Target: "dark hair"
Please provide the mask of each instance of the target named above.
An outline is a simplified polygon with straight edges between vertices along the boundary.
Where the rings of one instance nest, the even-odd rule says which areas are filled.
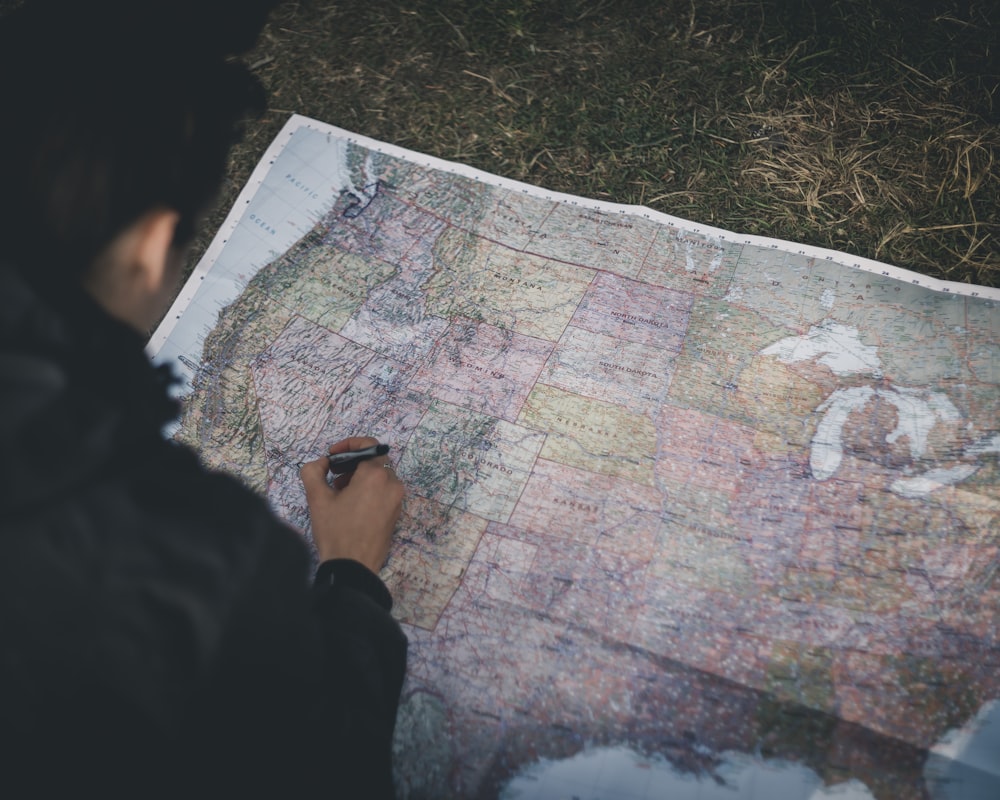
[[[44,269],[56,279],[79,278],[98,254],[121,232],[152,208],[167,207],[181,213],[176,240],[180,243],[192,237],[199,219],[212,204],[224,177],[229,149],[239,136],[241,121],[264,110],[264,91],[246,67],[229,57],[251,46],[275,0],[178,0],[144,3],[120,0],[30,0],[0,20],[0,87],[5,119],[0,129],[0,256],[14,262],[22,271]]]

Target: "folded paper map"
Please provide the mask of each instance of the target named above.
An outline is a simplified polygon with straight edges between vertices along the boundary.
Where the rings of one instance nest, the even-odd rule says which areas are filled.
[[[267,497],[275,511],[309,536],[309,520],[296,466],[347,435],[371,435],[386,443],[409,492],[384,577],[411,645],[396,739],[397,782],[403,797],[977,798],[1000,795],[1000,291],[938,281],[854,256],[706,227],[652,211],[557,194],[407,151],[295,115],[278,136],[148,348],[156,360],[173,361],[185,379],[183,416],[174,436]]]

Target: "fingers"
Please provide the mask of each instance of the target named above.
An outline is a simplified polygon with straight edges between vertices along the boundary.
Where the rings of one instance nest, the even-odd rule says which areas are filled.
[[[348,484],[352,476],[359,475],[366,484],[390,486],[402,488],[402,484],[387,457],[376,457],[358,465],[354,472],[337,476],[333,483],[333,489],[344,489]],[[302,464],[300,471],[300,479],[305,489],[307,502],[311,503],[323,496],[323,492],[330,492],[331,487],[328,481],[329,463],[325,457]]]
[[[355,477],[374,484],[402,484],[388,458],[384,456],[370,459],[358,465],[354,472]]]
[[[331,455],[339,453],[366,449],[379,444],[379,439],[367,436],[352,436],[337,442],[330,446],[329,451]],[[338,474],[333,478],[332,485],[334,489],[341,490],[347,487],[356,471],[356,467],[354,470]],[[384,457],[377,457],[374,461],[381,464],[388,460]]]
[[[353,471],[336,477],[332,487],[327,483],[329,468],[325,458],[303,465],[300,472],[305,489],[310,512],[312,535],[320,559],[349,558],[358,561],[377,572],[385,562],[395,527],[401,513],[405,490],[385,456],[363,460]],[[376,442],[368,437],[352,437],[331,447],[331,452],[341,452],[345,449],[360,449]]]
[[[300,478],[306,490],[307,501],[320,496],[322,492],[331,488],[331,484],[328,479],[329,465],[325,458],[303,464],[300,469]],[[352,477],[358,469],[379,468],[398,482],[398,479],[388,457],[382,456],[363,462],[353,471],[337,475],[332,482],[332,489],[343,490],[350,482]],[[330,455],[356,450],[361,450],[379,444],[378,439],[367,436],[352,436],[332,444],[329,448]]]
[[[329,468],[329,461],[324,457],[316,460],[304,463],[300,469],[300,479],[306,491],[307,502],[312,503],[321,496],[324,491],[330,491],[330,487],[327,481],[327,475]]]
[[[333,454],[355,450],[359,450],[379,444],[378,440],[372,437],[349,437],[338,442],[330,446],[329,453]]]

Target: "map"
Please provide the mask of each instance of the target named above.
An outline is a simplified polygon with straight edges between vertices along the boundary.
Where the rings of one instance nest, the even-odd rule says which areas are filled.
[[[996,798],[1000,784],[1000,291],[937,281],[850,255],[709,228],[652,211],[557,194],[381,143],[296,115],[276,139],[147,349],[156,360],[173,362],[184,381],[182,418],[171,434],[266,497],[275,511],[309,537],[309,519],[297,467],[348,435],[372,435],[387,443],[408,495],[383,576],[411,645],[395,745],[397,785],[405,798],[929,798]]]

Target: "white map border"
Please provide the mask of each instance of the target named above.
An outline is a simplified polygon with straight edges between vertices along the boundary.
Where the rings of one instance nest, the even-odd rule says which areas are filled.
[[[164,360],[162,353],[178,321],[194,299],[206,277],[243,220],[252,213],[258,193],[279,157],[296,132],[304,128],[327,134],[328,138],[359,146],[425,167],[465,177],[478,182],[546,200],[622,216],[636,216],[677,227],[693,233],[740,245],[749,245],[803,255],[934,291],[1000,301],[1000,289],[936,279],[878,261],[838,251],[766,237],[737,233],[683,219],[642,206],[599,201],[553,191],[499,176],[456,162],[448,161],[375,140],[299,114],[293,114],[264,153],[213,240],[145,348],[150,358]],[[336,191],[324,199],[311,191],[310,196],[322,203],[313,209],[289,205],[290,213],[283,221],[286,227],[280,240],[266,250],[266,257],[258,264],[246,265],[254,273],[285,251],[313,227],[331,207],[336,198]],[[202,341],[189,348],[181,346],[174,357],[183,355],[196,364],[200,359]],[[236,299],[244,286],[234,282],[230,293],[215,298],[223,305]],[[191,378],[194,370],[182,362],[175,366],[184,378]]]

